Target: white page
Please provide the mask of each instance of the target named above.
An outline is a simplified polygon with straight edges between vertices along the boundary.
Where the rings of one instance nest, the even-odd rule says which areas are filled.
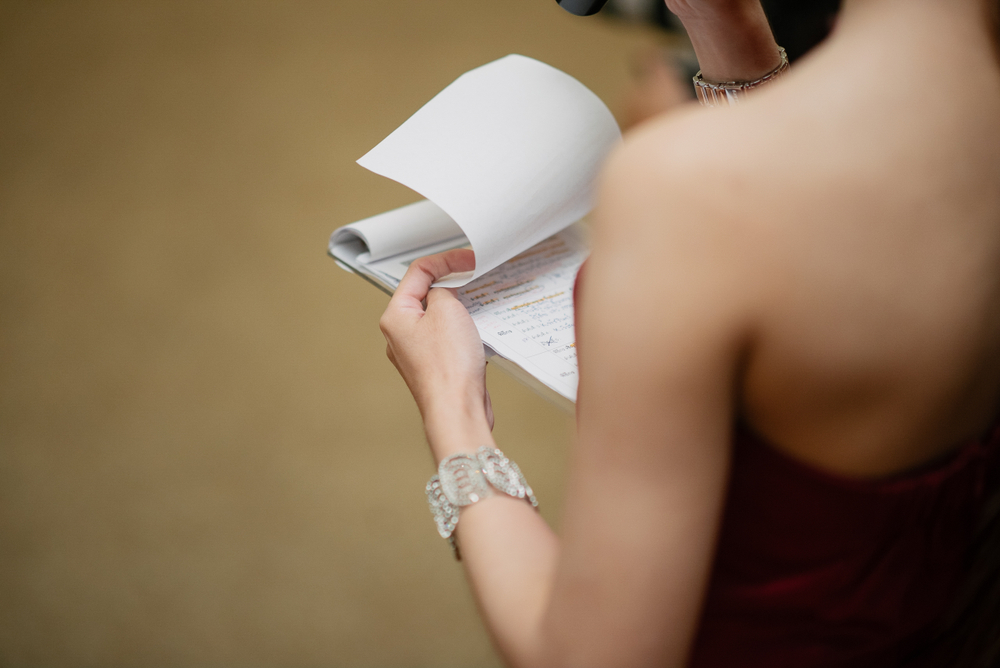
[[[474,275],[437,283],[446,287],[458,287],[478,277],[583,217],[591,208],[593,182],[604,158],[621,137],[614,118],[600,99],[572,77],[541,62],[514,54],[467,72],[441,92],[358,162],[364,167],[406,185],[438,205],[461,227],[477,255]]]

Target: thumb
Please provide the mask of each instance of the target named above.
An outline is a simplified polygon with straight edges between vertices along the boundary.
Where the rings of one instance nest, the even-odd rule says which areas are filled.
[[[457,305],[464,309],[456,295],[456,290],[447,288],[431,288],[427,296],[427,306],[428,310],[432,308],[438,309],[447,308],[453,308]]]

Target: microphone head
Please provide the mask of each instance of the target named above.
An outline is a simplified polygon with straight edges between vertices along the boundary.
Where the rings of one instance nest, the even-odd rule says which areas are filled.
[[[556,0],[559,5],[564,9],[577,16],[589,16],[595,14],[600,11],[608,0]]]

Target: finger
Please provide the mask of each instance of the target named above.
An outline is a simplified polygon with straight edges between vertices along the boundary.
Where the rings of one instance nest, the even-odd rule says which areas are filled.
[[[422,301],[427,297],[431,284],[450,273],[472,270],[475,266],[475,255],[470,249],[456,249],[447,252],[420,258],[411,264],[396,290],[390,303],[395,301],[397,306],[412,308],[419,308]]]

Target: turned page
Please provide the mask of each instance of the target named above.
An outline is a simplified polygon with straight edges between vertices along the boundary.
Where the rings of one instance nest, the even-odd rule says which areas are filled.
[[[462,75],[358,161],[360,165],[409,187],[430,200],[457,224],[476,252],[476,270],[437,283],[444,287],[460,287],[582,218],[591,209],[593,183],[602,161],[621,137],[616,121],[600,99],[574,78],[539,61],[512,54]]]

